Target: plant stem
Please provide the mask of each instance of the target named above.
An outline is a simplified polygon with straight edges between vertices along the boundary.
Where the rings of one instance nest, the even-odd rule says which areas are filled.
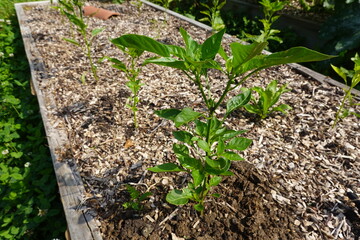
[[[336,124],[337,124],[340,118],[340,114],[344,108],[346,100],[348,99],[351,94],[351,89],[350,89],[346,91],[346,95],[345,95],[337,112],[336,111],[336,116],[334,122],[332,126],[332,128],[334,128]]]
[[[89,61],[91,70],[94,77],[96,81],[96,83],[99,79],[97,75],[96,67],[93,63],[93,60],[91,54],[91,45],[87,38],[86,34],[84,31],[83,35],[86,47],[87,56]]]
[[[137,117],[137,111],[133,111],[133,115],[134,127],[137,128],[138,128]],[[134,103],[135,105],[135,102]]]

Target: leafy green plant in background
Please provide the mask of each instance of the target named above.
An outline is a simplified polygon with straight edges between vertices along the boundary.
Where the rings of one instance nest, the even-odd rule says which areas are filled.
[[[257,42],[262,42],[266,40],[264,39],[270,40],[274,40],[280,43],[282,43],[282,39],[276,36],[276,35],[280,33],[280,31],[275,29],[272,29],[272,25],[277,21],[280,16],[274,14],[277,12],[281,10],[285,7],[286,3],[287,2],[279,1],[263,0],[259,2],[262,6],[263,14],[264,14],[264,18],[259,20],[263,26],[262,30],[260,30],[260,35],[253,35],[245,33],[246,38],[243,40],[252,42],[256,41]]]
[[[358,1],[356,0],[345,0],[347,1],[341,0],[299,0],[300,5],[304,10],[308,11],[335,10],[341,6],[339,5],[343,5],[352,3]]]
[[[302,8],[307,11],[313,11],[313,10],[325,7],[326,8],[332,8],[332,5],[334,4],[330,3],[334,1],[324,0],[299,0],[299,2]]]
[[[29,92],[29,72],[28,65],[20,36],[18,25],[14,12],[14,3],[24,1],[0,0],[0,40],[0,157],[0,239],[49,239],[54,238],[63,239],[66,226],[66,221],[62,212],[61,202],[57,193],[57,186],[49,151],[46,147],[46,141],[36,98]]]
[[[139,98],[138,94],[142,86],[141,79],[137,78],[141,70],[141,64],[139,64],[139,59],[144,51],[134,48],[127,48],[117,41],[117,38],[110,41],[123,52],[127,55],[129,59],[127,64],[123,63],[120,59],[105,57],[109,60],[114,64],[112,66],[122,71],[126,74],[127,79],[130,80],[125,84],[130,90],[132,94],[128,99],[126,106],[132,110],[133,114],[133,121],[135,128],[138,128],[137,113],[138,110],[137,105],[139,102]]]
[[[168,9],[170,8],[170,4],[175,0],[153,0],[154,2],[159,4],[165,8]]]
[[[112,3],[118,4],[122,4],[128,0],[112,0]]]
[[[278,101],[283,93],[290,91],[290,89],[288,89],[286,84],[277,89],[277,82],[278,81],[274,80],[264,89],[260,87],[254,87],[250,89],[256,91],[259,96],[257,100],[252,94],[251,103],[244,106],[247,111],[259,115],[263,119],[267,117],[271,112],[279,111],[285,114],[287,110],[293,109],[289,105],[285,104],[282,104],[276,107],[274,106]]]
[[[318,71],[335,78],[338,76],[333,74],[330,64],[341,66],[345,68],[351,69],[354,63],[350,60],[355,54],[355,53],[360,51],[360,1],[335,1],[335,7],[334,14],[330,16],[322,26],[319,33],[321,44],[319,50],[328,54],[339,55],[339,57],[330,61],[326,61],[318,63],[313,67]]]
[[[88,27],[85,21],[83,14],[83,10],[84,4],[83,0],[58,0],[59,7],[61,13],[67,17],[69,21],[73,24],[80,35],[83,42],[83,46],[78,40],[67,38],[63,39],[73,44],[82,48],[88,59],[90,66],[91,71],[96,81],[98,81],[97,68],[95,64],[91,53],[92,49],[92,41],[97,35],[103,31],[103,29],[93,29],[89,37],[88,31]],[[84,74],[81,81],[84,82],[85,76]]]
[[[213,31],[219,31],[225,28],[225,25],[220,13],[220,11],[224,6],[226,4],[226,0],[212,0],[212,4],[211,5],[204,3],[200,2],[201,5],[207,9],[199,12],[203,14],[207,16],[198,20],[200,21],[206,22],[210,23],[211,27],[212,27]]]
[[[355,102],[351,93],[352,89],[354,89],[360,82],[360,59],[358,54],[357,54],[351,59],[354,63],[354,70],[350,71],[342,67],[337,67],[333,65],[331,65],[334,71],[343,79],[346,84],[350,86],[349,88],[345,89],[344,90],[345,94],[337,112],[336,113],[335,119],[333,124],[333,128],[341,119],[348,117],[350,115],[354,115],[358,117],[360,117],[360,113],[357,113],[351,110],[352,107],[359,106],[360,104],[360,103],[355,103]],[[348,78],[348,77],[352,78],[352,79],[349,83]]]
[[[178,130],[173,133],[174,137],[180,142],[173,145],[173,150],[180,164],[172,163],[165,163],[148,169],[154,172],[188,172],[192,179],[185,188],[171,190],[166,197],[168,202],[177,205],[187,204],[190,200],[196,202],[195,209],[203,213],[204,209],[204,202],[211,188],[219,184],[223,176],[233,174],[229,170],[232,161],[244,160],[238,153],[244,150],[251,144],[251,140],[238,136],[246,131],[231,130],[226,127],[225,121],[233,111],[246,105],[251,98],[251,90],[245,90],[227,101],[225,115],[217,116],[216,111],[222,105],[230,92],[237,89],[254,73],[271,66],[293,62],[319,61],[333,57],[301,47],[292,48],[286,51],[265,55],[261,52],[267,45],[267,37],[259,38],[260,42],[255,42],[249,45],[245,45],[235,42],[230,44],[231,56],[227,54],[221,46],[222,38],[225,30],[220,31],[210,37],[201,44],[197,43],[184,29],[179,29],[184,41],[185,47],[163,44],[145,36],[132,34],[124,35],[115,40],[123,46],[151,52],[160,56],[158,57],[147,59],[144,64],[155,64],[180,69],[197,88],[206,108],[203,112],[194,111],[190,106],[182,109],[164,109],[155,112],[161,117],[173,121]],[[210,68],[223,73],[226,78],[226,85],[218,96],[213,94],[212,78],[209,74]],[[225,61],[225,66],[214,59],[217,54]]]
[[[143,5],[143,2],[140,0],[132,0],[134,1],[130,1],[130,5],[131,4],[137,8],[137,11],[139,14]]]
[[[122,206],[126,209],[131,209],[137,211],[141,211],[143,208],[143,201],[144,201],[149,198],[152,194],[151,192],[147,192],[143,193],[134,187],[130,185],[126,185],[127,192],[129,193],[130,197],[130,201],[123,203]]]

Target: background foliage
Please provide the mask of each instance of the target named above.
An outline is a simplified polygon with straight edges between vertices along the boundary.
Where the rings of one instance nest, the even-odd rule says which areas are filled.
[[[0,0],[0,99],[1,103],[0,112],[0,239],[62,239],[66,228],[60,200],[57,192],[58,190],[49,151],[46,145],[46,140],[36,98],[30,93],[30,74],[14,8],[14,2],[25,2],[25,0]]]
[[[291,5],[298,7],[300,12],[307,16],[307,13],[320,14],[324,17],[322,25],[319,32],[320,44],[315,50],[332,55],[338,55],[338,57],[333,59],[316,63],[304,64],[308,67],[342,82],[344,81],[331,69],[330,64],[341,66],[348,68],[352,68],[353,64],[350,58],[360,51],[360,1],[356,0],[297,0],[295,1],[286,1]],[[245,11],[241,12],[238,8],[235,12],[225,7],[221,12],[221,16],[225,24],[227,34],[235,35],[241,39],[246,39],[246,34],[258,35],[263,26],[260,21],[263,16],[251,16]],[[305,38],[297,33],[290,26],[281,29],[281,32],[277,34],[277,38],[281,39],[281,42],[275,41],[270,41],[267,50],[274,52],[281,51],[296,46],[303,46],[305,43]],[[173,0],[169,6],[170,9],[189,17],[198,20],[202,18],[201,11],[204,11],[203,3],[211,3],[213,0]],[[159,4],[158,0],[149,0],[151,1]],[[261,0],[254,0],[255,4]],[[360,89],[358,85],[356,88]]]

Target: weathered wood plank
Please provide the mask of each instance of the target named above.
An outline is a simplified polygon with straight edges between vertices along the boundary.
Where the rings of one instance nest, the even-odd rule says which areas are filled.
[[[16,10],[25,49],[31,72],[31,79],[33,88],[37,97],[43,122],[45,129],[47,138],[56,176],[60,194],[68,226],[68,230],[72,240],[101,240],[102,238],[98,227],[92,216],[83,209],[79,207],[85,190],[81,178],[76,170],[76,166],[71,165],[67,162],[59,162],[56,150],[61,149],[68,141],[66,132],[56,128],[51,124],[48,117],[49,111],[53,106],[51,96],[45,96],[45,93],[40,89],[39,82],[40,76],[42,81],[46,81],[47,79],[43,61],[34,44],[30,29],[26,25],[26,17],[23,8],[44,4],[49,4],[49,1],[41,1],[43,2],[20,3],[15,5]]]

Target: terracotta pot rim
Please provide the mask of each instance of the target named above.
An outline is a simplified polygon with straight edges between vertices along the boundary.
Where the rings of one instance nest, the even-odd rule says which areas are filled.
[[[107,10],[102,8],[98,8],[93,6],[85,6],[83,10],[84,10],[84,15],[86,16],[95,17],[104,20],[106,20],[113,16],[117,16],[121,14],[120,13]]]

